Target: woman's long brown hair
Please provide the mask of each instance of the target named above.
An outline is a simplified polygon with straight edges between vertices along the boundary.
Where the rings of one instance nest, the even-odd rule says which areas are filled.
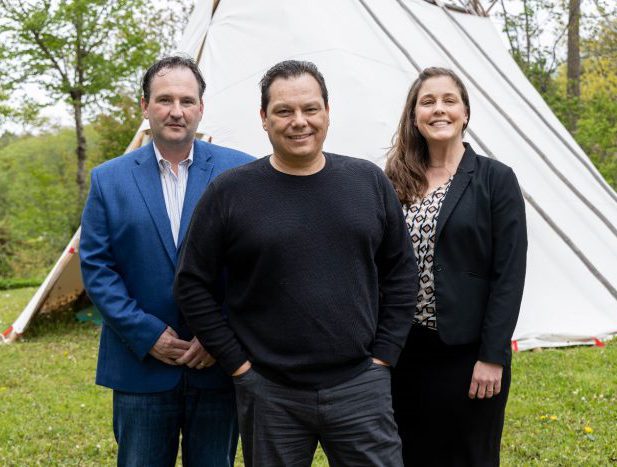
[[[470,108],[468,93],[461,79],[450,69],[438,67],[430,67],[421,71],[418,77],[411,86],[392,146],[388,153],[385,169],[386,174],[392,182],[402,205],[412,204],[422,198],[428,187],[426,172],[429,160],[428,147],[426,140],[415,125],[415,109],[420,88],[426,80],[436,77],[447,76],[453,80],[460,92],[462,101],[466,108],[469,122]],[[468,123],[463,126],[464,131]]]

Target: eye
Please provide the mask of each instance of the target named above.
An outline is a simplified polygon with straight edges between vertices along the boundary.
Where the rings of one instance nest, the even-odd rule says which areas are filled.
[[[275,114],[279,116],[287,116],[291,114],[291,111],[288,109],[280,109],[276,111]]]

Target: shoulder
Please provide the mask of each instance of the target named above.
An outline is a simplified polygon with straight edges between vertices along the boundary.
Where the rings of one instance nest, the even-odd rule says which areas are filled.
[[[476,165],[475,176],[478,184],[488,190],[491,198],[498,199],[514,197],[522,199],[521,189],[517,178],[512,168],[504,163],[492,158],[476,154]]]
[[[508,174],[513,173],[513,171],[511,167],[500,161],[482,155],[476,154],[476,165],[479,171],[485,173],[501,176]]]
[[[141,162],[149,157],[155,157],[152,143],[145,146],[106,161],[94,168],[91,172],[93,176],[105,176],[109,174],[114,176],[119,172],[124,172],[135,166],[135,164]]]
[[[247,163],[255,160],[255,158],[243,152],[233,149],[217,145],[196,139],[195,144],[195,151],[206,154],[212,159],[212,162],[231,167]]]
[[[251,183],[257,180],[264,178],[264,164],[267,163],[267,157],[256,159],[252,157],[251,158],[230,168],[219,175],[210,185],[213,185],[213,189],[224,189],[240,187],[247,183]]]
[[[324,153],[329,160],[333,168],[340,170],[347,171],[355,175],[360,174],[364,174],[368,176],[379,177],[385,177],[385,175],[380,167],[372,162],[365,159],[332,153]]]

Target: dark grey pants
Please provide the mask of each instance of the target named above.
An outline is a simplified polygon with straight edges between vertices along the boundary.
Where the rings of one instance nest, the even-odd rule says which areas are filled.
[[[393,415],[391,393],[390,369],[376,364],[372,364],[367,370],[350,380],[330,388],[317,390],[289,387],[272,382],[253,370],[235,378],[236,398],[244,460],[247,467],[310,466],[318,441],[321,445],[331,466],[360,467],[378,466],[402,467],[401,445]]]

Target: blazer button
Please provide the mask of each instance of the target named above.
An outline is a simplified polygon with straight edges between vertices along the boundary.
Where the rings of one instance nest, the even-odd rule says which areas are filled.
[[[442,266],[438,264],[438,265],[435,266],[435,271],[440,272],[441,272],[443,268],[442,267]]]

